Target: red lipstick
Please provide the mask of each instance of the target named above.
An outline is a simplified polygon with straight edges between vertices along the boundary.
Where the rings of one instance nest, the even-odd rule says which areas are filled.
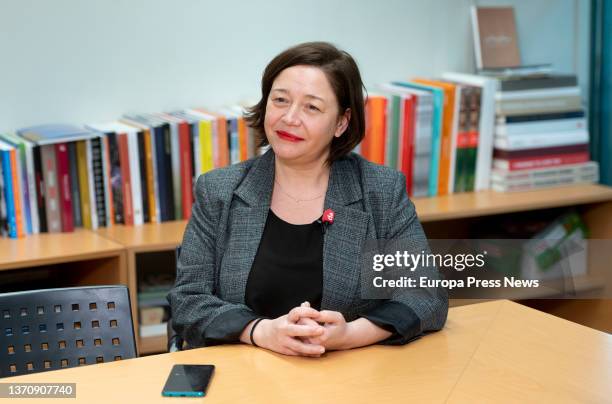
[[[304,139],[288,132],[282,131],[276,131],[277,134],[281,139],[293,142],[297,142],[305,140]]]

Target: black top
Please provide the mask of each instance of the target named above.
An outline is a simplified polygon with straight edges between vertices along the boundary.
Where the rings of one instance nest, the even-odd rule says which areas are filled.
[[[290,310],[301,305],[304,301],[308,301],[313,308],[319,310],[321,305],[323,282],[323,236],[321,224],[317,221],[309,224],[297,225],[288,223],[280,218],[270,209],[256,256],[248,278],[245,297],[245,302],[254,312],[263,317],[274,318],[287,314]]]
[[[323,283],[323,253],[324,237],[322,226],[319,220],[309,224],[297,225],[288,223],[281,219],[270,209],[256,256],[247,281],[245,296],[245,303],[255,313],[242,319],[244,326],[257,317],[276,318],[286,314],[292,309],[300,305],[307,300],[314,309],[321,310]],[[405,305],[392,301],[381,302],[379,306],[359,314],[392,334],[388,339],[378,342],[382,344],[399,344],[417,338],[415,327],[421,327],[416,315],[407,319]]]

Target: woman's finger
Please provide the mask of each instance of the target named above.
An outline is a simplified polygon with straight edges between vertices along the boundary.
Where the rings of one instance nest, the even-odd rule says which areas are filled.
[[[324,310],[323,310],[319,312],[319,316],[317,320],[317,321],[321,322],[330,323],[334,323],[343,322],[344,318],[342,314],[336,311]]]
[[[289,338],[286,342],[285,346],[290,350],[303,355],[320,355],[325,352],[325,348],[320,345],[314,345],[305,343],[297,339],[293,338]]]
[[[288,335],[292,337],[313,337],[317,336],[322,335],[324,331],[323,327],[317,324],[316,326],[312,325],[303,325],[288,323],[284,328],[284,332]]]
[[[287,316],[288,321],[294,323],[298,322],[301,317],[306,317],[316,319],[319,317],[319,311],[309,307],[296,307],[289,312]]]

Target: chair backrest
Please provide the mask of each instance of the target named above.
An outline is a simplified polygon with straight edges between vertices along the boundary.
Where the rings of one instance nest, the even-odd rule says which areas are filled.
[[[93,286],[25,291],[0,294],[0,377],[5,377],[131,358],[137,356],[129,294],[126,286]]]

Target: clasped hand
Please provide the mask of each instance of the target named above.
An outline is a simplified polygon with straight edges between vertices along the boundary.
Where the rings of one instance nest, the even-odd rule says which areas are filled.
[[[325,310],[318,311],[310,307],[309,303],[305,302],[299,307],[294,308],[286,315],[270,320],[262,320],[254,332],[254,341],[260,346],[285,355],[319,357],[327,350],[348,349],[349,324],[345,321],[344,317],[340,312]]]

